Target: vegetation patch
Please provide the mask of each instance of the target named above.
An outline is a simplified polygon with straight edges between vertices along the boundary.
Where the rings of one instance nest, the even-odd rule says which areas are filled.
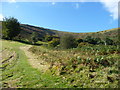
[[[49,71],[53,74],[51,75],[56,75],[61,77],[66,81],[68,82],[71,87],[76,87],[74,88],[81,87],[88,88],[92,86],[94,89],[94,87],[98,88],[117,88],[118,86],[118,65],[119,55],[115,52],[118,52],[118,50],[116,46],[108,46],[104,45],[104,46],[97,45],[93,46],[86,45],[84,46],[72,49],[65,50],[63,49],[59,50],[55,49],[46,49],[45,47],[41,46],[40,47],[38,46],[31,47],[29,50],[33,53],[37,55],[41,60],[41,58],[45,61],[49,63],[51,66],[49,69]],[[105,49],[108,51],[105,51],[106,53],[103,53],[103,50]],[[111,51],[115,51],[113,52],[111,54]],[[103,54],[100,54],[101,51]]]

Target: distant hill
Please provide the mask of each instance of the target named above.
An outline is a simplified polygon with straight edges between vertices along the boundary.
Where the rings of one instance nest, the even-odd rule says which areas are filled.
[[[84,38],[88,36],[91,36],[97,38],[98,37],[102,39],[106,38],[107,37],[112,38],[110,39],[116,40],[118,35],[118,28],[114,28],[114,29],[107,30],[96,32],[81,33],[78,33],[66,32],[55,30],[45,28],[41,27],[34,26],[26,24],[21,24],[21,30],[22,28],[21,34],[22,36],[26,35],[24,36],[29,36],[32,32],[36,32],[39,33],[40,36],[49,35],[56,35],[61,36],[66,34],[70,34],[76,37],[77,38]]]
[[[33,32],[36,32],[40,35],[38,36],[42,36],[42,37],[46,35],[55,35],[55,34],[52,30],[40,27],[30,25],[26,24],[22,24],[20,25],[21,27],[21,31],[20,35],[25,38],[29,37]]]
[[[97,32],[94,32],[80,33],[66,32],[62,31],[54,30],[41,27],[34,26],[26,24],[20,24],[21,30],[20,36],[23,38],[27,38],[30,37],[33,32],[35,32],[39,33],[40,38],[41,37],[44,37],[46,35],[56,35],[60,37],[63,35],[67,34],[71,34],[72,35],[76,38],[84,38],[88,36],[91,36],[97,38],[98,37],[102,39],[105,39],[106,37],[110,38],[114,40],[118,40],[118,28],[108,29],[110,30],[105,30]],[[2,32],[1,28],[2,30],[2,24],[0,20],[0,29]]]

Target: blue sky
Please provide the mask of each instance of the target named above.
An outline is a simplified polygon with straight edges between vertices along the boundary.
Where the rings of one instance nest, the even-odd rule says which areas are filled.
[[[115,28],[119,27],[118,26],[118,20],[113,18],[113,17],[109,11],[104,7],[102,3],[98,2],[60,2],[55,2],[57,3],[51,2],[19,2],[13,3],[6,2],[2,3],[2,12],[0,12],[1,13],[2,13],[4,17],[7,17],[12,16],[16,18],[23,24],[28,24],[42,27],[52,29],[63,31],[72,32],[93,32],[105,30]]]

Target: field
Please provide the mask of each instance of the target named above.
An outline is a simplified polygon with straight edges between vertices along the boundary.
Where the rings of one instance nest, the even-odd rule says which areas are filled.
[[[118,60],[120,59],[119,54],[120,53],[117,46],[113,46],[109,45],[105,46],[106,45],[98,45],[84,46],[76,48],[70,49],[51,49],[44,46],[43,45],[39,46],[30,45],[17,42],[13,41],[1,40],[0,43],[2,43],[2,47],[0,51],[1,51],[2,59],[0,69],[2,72],[2,87],[7,88],[59,88],[118,88],[118,83],[119,79],[118,72]]]

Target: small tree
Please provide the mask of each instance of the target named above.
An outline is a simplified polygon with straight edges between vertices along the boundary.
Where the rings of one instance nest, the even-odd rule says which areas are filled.
[[[65,49],[67,49],[77,47],[77,45],[76,41],[72,35],[67,35],[69,34],[62,36],[60,40],[60,46]]]
[[[2,38],[8,39],[12,39],[19,34],[21,29],[20,28],[20,24],[16,18],[12,17],[8,18],[4,18],[2,22]]]

